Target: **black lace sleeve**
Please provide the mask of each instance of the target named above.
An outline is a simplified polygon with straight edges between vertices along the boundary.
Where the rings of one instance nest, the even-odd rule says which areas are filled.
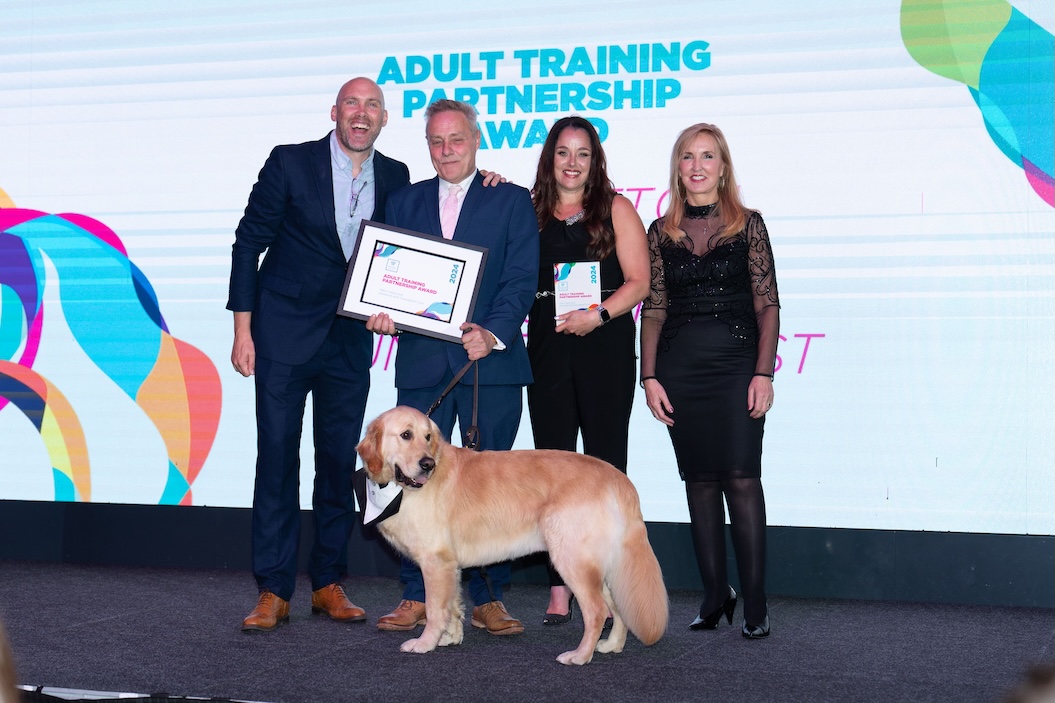
[[[774,370],[779,333],[779,300],[772,248],[765,224],[760,214],[756,212],[750,215],[746,227],[746,233],[748,244],[748,259],[752,289],[754,307],[759,333],[756,372],[772,374]]]
[[[648,296],[643,300],[640,319],[641,377],[655,376],[656,360],[660,336],[667,312],[667,295],[664,272],[664,264],[660,247],[660,242],[667,237],[662,231],[663,218],[653,222],[647,233],[650,262],[650,287]]]

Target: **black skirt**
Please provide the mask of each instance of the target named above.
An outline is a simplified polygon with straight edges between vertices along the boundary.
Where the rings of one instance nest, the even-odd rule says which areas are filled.
[[[663,385],[673,409],[674,426],[668,428],[674,448],[681,477],[687,481],[711,481],[735,478],[760,478],[764,418],[751,419],[748,409],[748,388],[754,373],[757,355],[757,347],[734,335],[728,323],[714,316],[699,315],[690,319],[668,319],[663,330],[664,342],[657,357],[656,378]]]

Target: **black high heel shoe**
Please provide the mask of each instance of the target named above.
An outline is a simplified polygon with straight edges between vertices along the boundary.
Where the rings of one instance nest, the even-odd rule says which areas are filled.
[[[575,598],[573,593],[569,599],[568,610],[567,614],[556,614],[547,612],[544,616],[543,623],[546,626],[567,624],[572,619],[574,602]]]
[[[768,612],[762,623],[756,626],[749,625],[745,619],[742,628],[742,634],[745,639],[761,639],[769,636],[770,632],[770,621],[769,623]]]
[[[688,627],[692,630],[714,630],[720,621],[723,613],[731,626],[733,614],[736,606],[736,592],[730,585],[729,590],[729,598],[724,601],[715,611],[706,615],[701,613]]]

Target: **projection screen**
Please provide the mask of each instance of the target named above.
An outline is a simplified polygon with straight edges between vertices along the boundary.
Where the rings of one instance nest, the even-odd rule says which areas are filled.
[[[679,130],[701,120],[719,125],[728,138],[745,202],[763,213],[772,239],[782,304],[775,406],[767,418],[762,468],[770,525],[1055,535],[1055,189],[1053,185],[1053,5],[1049,2],[934,0],[787,3],[767,1],[539,2],[523,7],[467,0],[455,14],[423,2],[42,2],[4,2],[0,16],[0,499],[246,507],[251,505],[255,456],[254,385],[231,369],[232,318],[225,308],[233,233],[259,170],[273,145],[320,139],[331,129],[330,108],[342,82],[360,74],[378,80],[390,115],[376,147],[409,165],[413,181],[433,177],[424,138],[423,108],[438,96],[472,101],[481,113],[480,165],[530,189],[541,144],[552,121],[574,112],[598,125],[615,187],[634,202],[646,226],[664,210],[671,147]],[[632,420],[629,470],[649,521],[687,522],[684,493],[665,428],[652,418],[639,391]],[[378,338],[367,419],[394,405],[392,340]],[[309,509],[313,458],[308,429],[302,451],[301,503]],[[532,447],[525,412],[516,447]]]

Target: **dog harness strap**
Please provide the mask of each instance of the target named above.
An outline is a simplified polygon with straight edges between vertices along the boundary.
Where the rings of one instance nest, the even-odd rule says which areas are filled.
[[[470,368],[475,366],[474,371],[473,396],[472,423],[464,435],[464,446],[475,451],[479,444],[478,413],[479,368],[475,361],[470,361],[459,370],[438,398],[434,401],[424,415],[429,417]],[[478,570],[486,586],[492,602],[497,600],[490,576],[485,567],[479,566]]]

